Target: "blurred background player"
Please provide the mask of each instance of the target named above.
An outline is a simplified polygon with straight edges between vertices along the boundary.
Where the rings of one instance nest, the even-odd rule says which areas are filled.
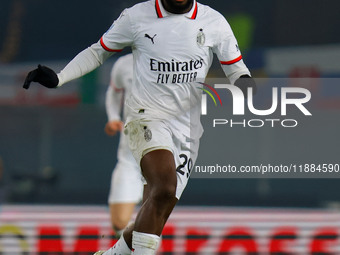
[[[110,212],[111,225],[115,232],[116,237],[119,238],[130,220],[134,211],[135,205],[142,200],[143,189],[142,178],[139,166],[137,164],[128,146],[126,135],[122,131],[126,117],[126,109],[123,107],[123,122],[120,117],[123,103],[125,97],[129,96],[130,90],[132,85],[133,73],[133,54],[129,54],[118,59],[112,67],[110,83],[106,93],[106,110],[108,118],[108,121],[105,126],[106,135],[113,136],[120,132],[120,138],[117,156],[117,163],[112,173],[110,193],[108,200]]]
[[[3,161],[0,155],[0,211],[1,209],[1,204],[4,202],[5,198],[4,184],[3,180],[4,170],[3,165]]]

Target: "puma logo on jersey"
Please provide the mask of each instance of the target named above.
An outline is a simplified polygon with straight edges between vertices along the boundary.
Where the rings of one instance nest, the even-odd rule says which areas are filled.
[[[145,33],[145,37],[151,40],[152,44],[154,44],[154,39],[157,34],[155,34],[152,38],[150,35],[146,34]]]

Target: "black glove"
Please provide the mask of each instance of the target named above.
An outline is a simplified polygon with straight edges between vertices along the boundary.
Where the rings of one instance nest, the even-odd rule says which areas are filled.
[[[252,87],[253,89],[253,95],[255,95],[257,91],[257,87],[255,82],[253,78],[248,75],[241,75],[240,78],[235,81],[234,85],[240,88],[242,91],[246,99],[247,95],[247,89],[248,87]]]
[[[58,86],[59,80],[56,73],[51,69],[45,66],[38,65],[38,68],[28,73],[24,83],[23,88],[27,89],[29,88],[32,81],[37,82],[44,86],[48,88],[54,88]]]

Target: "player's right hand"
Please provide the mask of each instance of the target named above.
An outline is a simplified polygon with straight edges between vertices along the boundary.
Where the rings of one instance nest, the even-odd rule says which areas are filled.
[[[38,64],[38,68],[33,70],[34,71],[29,72],[26,78],[24,83],[23,88],[27,89],[29,88],[32,81],[37,82],[44,86],[48,88],[56,88],[59,82],[59,80],[56,73],[51,69],[45,66],[39,65]]]
[[[110,121],[106,123],[105,127],[104,131],[105,129],[106,134],[110,136],[114,136],[117,132],[119,132],[123,130],[124,123],[123,122],[118,120],[113,120],[115,121]]]

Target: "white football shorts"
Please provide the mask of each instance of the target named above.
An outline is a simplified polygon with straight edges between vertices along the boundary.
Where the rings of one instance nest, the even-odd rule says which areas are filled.
[[[113,171],[111,179],[111,186],[108,201],[109,204],[124,203],[138,203],[142,200],[143,192],[143,184],[141,172],[140,167],[137,165],[136,161],[128,147],[127,136],[121,133],[117,156],[118,160],[116,165]]]
[[[171,151],[173,153],[176,165],[177,181],[176,198],[179,199],[187,184],[192,169],[197,158],[199,143],[199,139],[191,139],[178,130],[179,125],[184,126],[176,119],[172,119],[171,121],[159,120],[136,119],[138,120],[133,120],[126,124],[125,131],[128,137],[129,147],[138,164],[139,164],[143,156],[149,152],[156,150],[163,149]]]

